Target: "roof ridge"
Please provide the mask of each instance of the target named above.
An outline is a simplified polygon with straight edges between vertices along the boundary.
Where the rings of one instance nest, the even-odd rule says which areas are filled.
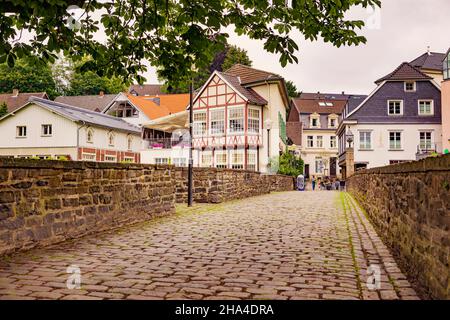
[[[281,77],[279,74],[277,74],[267,71],[249,66],[240,63],[236,63],[226,70],[223,72],[226,72],[231,69],[235,66],[240,66],[249,69],[255,70],[260,72],[269,73],[267,74],[275,75]]]
[[[427,79],[429,80],[433,79],[431,77],[424,73],[418,68],[412,65],[411,63],[407,62],[402,62],[396,69],[388,74],[382,77],[375,81],[376,85],[377,84],[383,81],[388,80],[398,72],[402,67],[407,66],[410,68],[411,68],[422,76]]]

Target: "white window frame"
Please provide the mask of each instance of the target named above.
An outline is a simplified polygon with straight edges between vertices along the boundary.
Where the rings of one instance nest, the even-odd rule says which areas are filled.
[[[419,99],[418,102],[418,115],[421,116],[433,116],[434,114],[434,100],[432,99]],[[430,113],[421,113],[420,106],[422,102],[430,102]]]
[[[44,137],[51,137],[53,132],[52,124],[42,124],[41,127],[41,136]],[[47,127],[47,133],[45,133],[46,129]]]
[[[315,160],[314,165],[315,163],[315,173],[318,174],[323,174],[324,170],[322,169],[324,169],[324,165],[323,158],[317,158],[316,156]],[[319,164],[321,165],[318,165]],[[319,169],[321,170],[318,170]]]
[[[239,149],[232,149],[230,153],[231,167],[232,169],[236,169],[243,170],[245,167],[245,150]]]
[[[402,150],[402,131],[397,131],[393,130],[388,132],[389,139],[388,140],[389,146],[389,150],[395,151],[400,150]],[[393,149],[391,143],[391,142],[391,133],[398,133],[400,138],[399,141],[399,146],[395,145]]]
[[[186,167],[187,165],[187,159],[184,157],[176,157],[172,158],[172,164],[177,167]]]
[[[337,137],[335,136],[330,136],[330,148],[333,149],[337,148]],[[334,141],[334,146],[333,144]]]
[[[314,136],[310,135],[309,135],[306,137],[307,141],[307,148],[314,148]],[[311,146],[310,144],[309,142],[311,142]],[[309,139],[310,138],[312,139]]]
[[[404,102],[403,100],[393,99],[387,101],[387,114],[390,116],[402,116],[403,114],[403,106]],[[394,103],[400,102],[400,113],[390,113],[390,104],[391,102]],[[394,110],[395,112],[395,107]]]
[[[338,126],[338,118],[335,116],[331,116],[333,117],[328,117],[328,127],[331,128],[337,128]],[[334,123],[336,124],[332,125],[332,121],[336,122]]]
[[[216,151],[214,157],[214,164],[216,168],[228,168],[228,154],[226,150],[222,150],[220,151]],[[225,157],[225,161],[219,161],[219,158],[224,155]]]
[[[414,81],[405,81],[404,84],[404,92],[416,92],[416,82]],[[412,90],[408,90],[407,88],[407,84],[413,84],[413,88]]]
[[[200,160],[199,158],[200,166],[203,167],[212,167],[213,165],[213,163],[212,152],[201,152],[199,156]],[[205,161],[205,158],[209,158],[209,161]]]
[[[96,161],[96,153],[92,153],[84,152],[82,154],[82,161]]]
[[[244,133],[245,129],[245,107],[243,106],[234,106],[232,107],[228,107],[228,112],[227,117],[228,115],[227,122],[227,133],[230,134],[239,134]],[[233,120],[237,120],[235,121],[241,120],[242,124],[242,130],[238,131],[232,130],[231,121]],[[240,109],[242,113],[242,117],[236,118],[238,117],[233,117],[233,119],[230,115],[232,111],[238,110]]]
[[[248,108],[247,127],[248,129],[246,130],[250,133],[252,133],[259,134],[261,131],[261,110],[257,108],[251,107]],[[256,116],[258,117],[251,116],[251,112],[254,111],[256,111],[258,115]],[[254,125],[252,125],[256,123],[257,122],[256,131]]]
[[[250,171],[256,171],[257,169],[257,155],[256,151],[248,150],[247,151],[247,167],[246,169]]]
[[[320,120],[320,115],[315,114],[311,114],[310,117],[310,128],[319,128],[321,127]],[[313,124],[313,120],[317,120],[317,124],[315,127]]]
[[[105,154],[104,160],[105,162],[109,162],[113,163],[117,162],[117,156],[115,155],[109,155]]]
[[[27,136],[27,126],[23,125],[18,125],[20,126],[16,126],[16,138],[26,138]]]
[[[124,161],[128,162],[133,163],[135,162],[135,158],[134,157],[126,156],[124,157]]]
[[[207,134],[207,112],[206,110],[203,110],[199,111],[194,111],[193,120],[193,136],[195,137],[199,137],[206,136]],[[199,114],[204,114],[204,120],[196,120],[196,116],[201,115]]]
[[[419,148],[422,150],[432,150],[433,142],[433,131],[431,130],[420,130],[419,133]],[[427,145],[423,146],[421,136],[423,134],[429,134],[430,136],[429,143],[429,147],[428,149]],[[425,143],[427,143],[427,139],[425,139]]]
[[[165,157],[156,157],[158,158],[154,158],[155,164],[160,165],[168,165],[170,161],[169,162],[169,158]]]
[[[225,108],[223,107],[219,107],[221,108],[210,108],[209,111],[209,131],[211,135],[216,136],[220,136],[225,134]],[[213,129],[213,122],[218,122],[216,123],[222,122],[222,132],[218,132],[214,131],[217,129]],[[213,120],[213,113],[219,113],[219,111],[222,115],[222,119],[217,120]]]
[[[323,136],[316,136],[316,147],[319,148],[324,148],[323,139],[324,141]],[[319,144],[320,141],[320,146]]]
[[[92,143],[90,144],[94,143],[94,130],[92,128],[88,128],[86,131],[86,142],[88,143]],[[91,132],[91,139],[89,139],[89,135]]]
[[[372,131],[368,130],[363,130],[359,131],[359,150],[372,150]],[[364,142],[360,141],[363,139],[361,139],[364,134]],[[367,139],[367,134],[368,136],[369,139]]]

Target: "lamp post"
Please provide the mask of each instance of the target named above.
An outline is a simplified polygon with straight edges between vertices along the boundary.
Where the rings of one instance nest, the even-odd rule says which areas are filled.
[[[267,150],[268,162],[270,158],[270,131],[272,127],[272,120],[270,119],[268,119],[264,121],[264,127],[266,128],[267,132]]]
[[[189,87],[189,102],[189,123],[190,145],[189,152],[188,175],[188,207],[191,207],[193,204],[193,147],[193,93],[194,89],[193,88],[193,76],[191,76]],[[195,64],[193,64],[191,68],[192,73],[196,71]]]

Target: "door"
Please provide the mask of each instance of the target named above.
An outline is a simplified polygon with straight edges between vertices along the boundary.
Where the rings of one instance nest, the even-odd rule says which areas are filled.
[[[331,159],[330,157],[330,176],[334,177],[336,176],[337,164],[337,159],[336,157],[332,157]]]
[[[305,179],[309,179],[309,164],[305,164],[304,169],[304,173]]]

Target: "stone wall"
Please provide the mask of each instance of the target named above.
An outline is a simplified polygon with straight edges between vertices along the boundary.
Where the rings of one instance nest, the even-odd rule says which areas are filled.
[[[13,159],[0,159],[0,255],[17,250],[46,245],[129,224],[150,219],[154,217],[175,212],[175,202],[187,202],[187,169],[170,166],[84,162]],[[293,178],[285,176],[271,176],[249,171],[209,168],[194,168],[194,201],[215,203],[268,193],[272,191],[293,190]]]
[[[170,166],[160,167],[139,165],[86,162],[0,159],[0,255],[19,249],[25,249],[40,245],[45,245],[93,233],[171,213],[175,212],[175,189],[174,176]]]
[[[224,201],[244,198],[268,193],[276,191],[289,191],[294,189],[294,181],[292,177],[280,175],[269,175],[251,171],[209,168],[194,168],[193,172],[194,180],[193,197],[195,202],[219,203]],[[176,186],[177,194],[176,201],[179,203],[187,203],[188,179],[188,168],[176,168]]]
[[[356,198],[368,214],[382,238],[398,257],[400,264],[412,279],[416,280],[424,289],[424,293],[434,298],[449,299],[450,249],[450,155],[433,158],[428,158],[423,160],[367,170],[358,172],[347,180],[348,191]]]

